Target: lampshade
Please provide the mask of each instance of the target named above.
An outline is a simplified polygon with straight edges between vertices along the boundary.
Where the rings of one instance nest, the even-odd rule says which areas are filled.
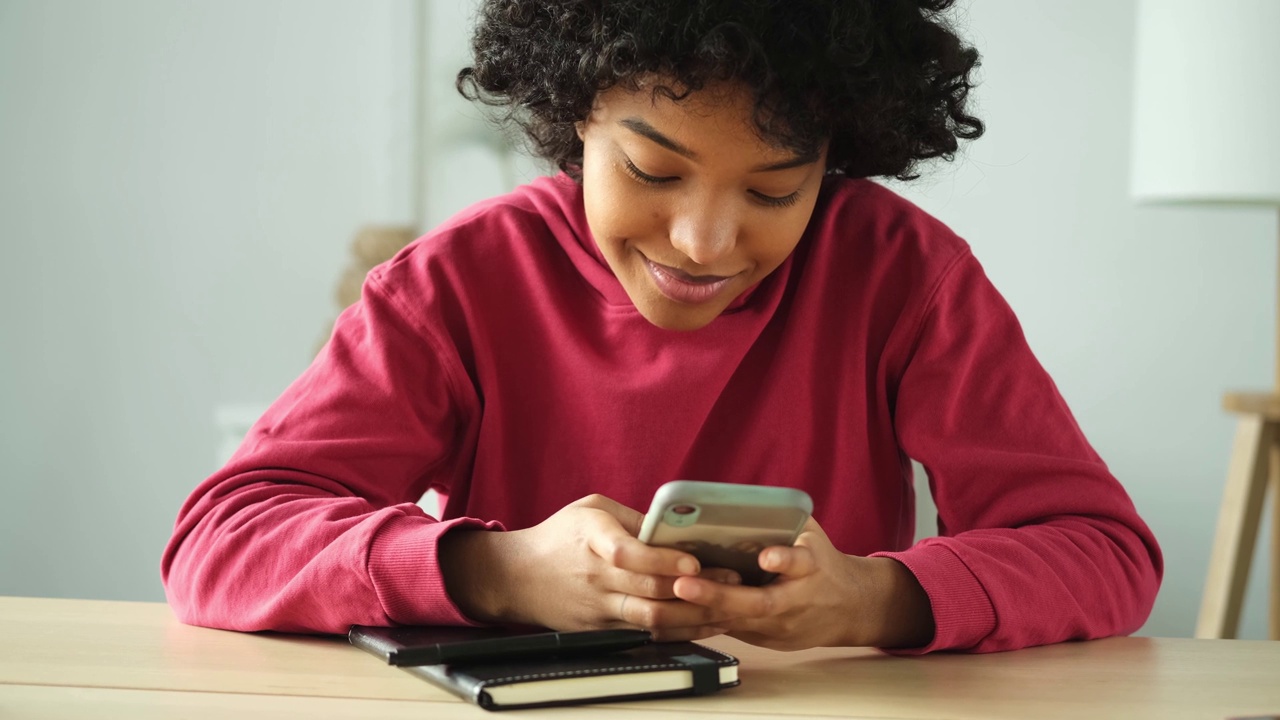
[[[1132,148],[1131,191],[1136,200],[1153,202],[1280,204],[1280,0],[1138,0]]]

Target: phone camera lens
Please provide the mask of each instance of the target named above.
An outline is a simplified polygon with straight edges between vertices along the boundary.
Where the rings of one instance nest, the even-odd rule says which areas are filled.
[[[691,505],[678,505],[671,508],[671,512],[680,515],[688,515],[694,513],[697,509]]]

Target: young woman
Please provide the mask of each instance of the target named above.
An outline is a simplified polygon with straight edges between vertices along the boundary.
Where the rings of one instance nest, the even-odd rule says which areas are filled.
[[[229,464],[200,485],[182,509],[162,564],[169,601],[186,622],[242,630],[344,632],[350,624],[521,623],[564,629],[643,626],[662,639],[699,639],[723,632],[771,648],[869,644],[908,652],[997,650],[1131,632],[1147,618],[1162,575],[1160,549],[1125,493],[1080,432],[1061,396],[1028,347],[1015,318],[961,238],[869,177],[910,177],[919,160],[954,154],[959,139],[979,137],[983,125],[965,109],[977,56],[944,22],[949,0],[491,0],[484,4],[474,42],[475,64],[459,73],[459,87],[525,129],[533,151],[563,171],[464,211],[369,274],[362,301],[342,315],[325,350],[257,423]],[[758,563],[780,577],[765,587],[749,587],[677,550],[647,547],[635,538],[642,514],[657,486],[675,478],[800,487],[815,499],[815,518],[794,548],[766,548]],[[939,536],[915,544],[910,457],[924,464],[939,513]],[[446,497],[439,519],[414,503],[431,487]]]

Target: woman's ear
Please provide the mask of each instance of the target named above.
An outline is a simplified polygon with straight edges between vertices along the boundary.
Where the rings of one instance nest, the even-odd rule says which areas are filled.
[[[584,140],[585,125],[585,121],[580,120],[580,121],[575,122],[574,126],[577,134],[580,140]]]

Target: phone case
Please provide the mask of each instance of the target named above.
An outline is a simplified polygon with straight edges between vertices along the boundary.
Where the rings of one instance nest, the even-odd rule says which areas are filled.
[[[759,552],[766,547],[793,544],[812,512],[812,498],[803,491],[790,488],[696,481],[674,481],[659,487],[642,526],[639,539],[651,545],[676,548],[693,554],[706,567],[728,567],[739,573],[745,585],[765,585],[776,575],[760,570],[757,559]]]

